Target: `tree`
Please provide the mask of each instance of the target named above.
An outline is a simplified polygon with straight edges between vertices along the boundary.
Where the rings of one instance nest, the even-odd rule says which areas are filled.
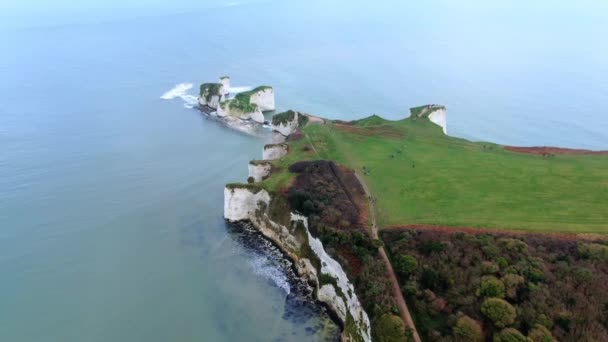
[[[510,304],[504,300],[499,298],[488,298],[483,302],[481,306],[481,310],[482,314],[490,320],[495,326],[499,328],[503,328],[507,326],[512,324],[515,320],[516,316],[516,311],[514,307]]]
[[[534,342],[551,342],[555,341],[555,340],[548,329],[542,325],[536,324],[532,330],[528,333],[528,337]]]
[[[403,322],[399,316],[389,314],[385,314],[380,317],[376,323],[376,331],[374,340],[382,342],[396,342],[405,340],[405,326]]]
[[[400,275],[404,277],[408,277],[410,275],[417,269],[418,265],[416,258],[410,255],[401,255],[398,259],[395,266],[396,266],[396,270]]]
[[[483,332],[481,327],[478,322],[466,315],[459,318],[457,322],[453,328],[453,332],[454,340],[458,342],[479,342],[483,341]]]
[[[500,280],[493,276],[486,276],[482,278],[482,279],[478,293],[479,296],[486,297],[494,297],[503,298],[505,295],[505,287],[504,283]]]
[[[507,298],[512,299],[516,298],[517,294],[517,291],[521,284],[523,284],[525,280],[521,275],[515,274],[509,273],[511,274],[506,274],[502,279],[504,286],[505,284],[506,294]]]
[[[517,330],[513,328],[507,328],[494,335],[493,342],[530,342],[530,339],[529,339],[522,334]]]

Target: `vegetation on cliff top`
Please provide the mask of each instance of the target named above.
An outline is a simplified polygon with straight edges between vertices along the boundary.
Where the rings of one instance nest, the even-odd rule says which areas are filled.
[[[437,105],[426,105],[422,106],[414,107],[410,108],[410,115],[412,118],[421,117],[425,117],[434,112],[438,110],[446,109],[445,108],[445,106]]]
[[[285,125],[294,120],[297,113],[298,115],[298,127],[304,127],[308,121],[308,116],[298,113],[292,110],[288,110],[288,111],[276,114],[272,118],[272,124],[276,126],[281,125]]]
[[[208,102],[210,101],[213,96],[221,96],[220,91],[222,84],[218,83],[204,83],[200,85],[200,88],[199,95],[204,98]]]
[[[226,104],[229,109],[239,111],[243,113],[252,113],[259,107],[255,104],[251,103],[251,96],[259,91],[263,91],[267,89],[273,89],[269,86],[259,86],[249,91],[243,92],[236,94],[234,98],[221,103],[222,108],[226,108]]]

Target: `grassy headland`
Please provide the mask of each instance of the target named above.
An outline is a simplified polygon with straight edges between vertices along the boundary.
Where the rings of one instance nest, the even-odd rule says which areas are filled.
[[[327,122],[323,124],[310,124],[303,128],[304,138],[294,143],[293,150],[283,163],[308,159],[322,159],[333,160],[352,168],[364,177],[375,199],[379,227],[385,227],[417,224],[474,227],[552,232],[608,233],[608,155],[540,155],[511,152],[496,144],[480,142],[473,142],[444,135],[439,127],[423,118],[390,121],[374,116],[353,122]]]

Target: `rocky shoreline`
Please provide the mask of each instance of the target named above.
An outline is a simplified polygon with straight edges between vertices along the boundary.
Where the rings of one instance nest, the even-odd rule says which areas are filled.
[[[235,238],[239,243],[255,253],[261,253],[271,261],[285,276],[289,286],[289,292],[286,296],[284,319],[289,319],[303,323],[307,321],[314,315],[326,315],[337,326],[335,331],[330,327],[324,326],[318,323],[313,326],[306,327],[306,331],[311,334],[319,334],[323,329],[323,335],[319,336],[325,341],[338,341],[340,338],[340,331],[344,328],[340,320],[325,303],[318,301],[314,296],[314,286],[297,274],[297,269],[293,260],[286,254],[282,251],[280,246],[270,239],[266,238],[262,233],[249,222],[228,222],[227,226],[229,234]],[[274,284],[276,287],[283,288],[284,284]],[[298,309],[297,312],[293,309]]]

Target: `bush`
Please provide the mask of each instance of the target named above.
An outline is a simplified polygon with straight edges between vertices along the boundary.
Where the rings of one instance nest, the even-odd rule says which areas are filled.
[[[577,252],[582,258],[595,260],[603,262],[608,262],[608,246],[594,243],[579,243],[577,247]]]
[[[482,278],[482,279],[478,293],[479,296],[486,297],[493,297],[504,298],[505,294],[505,287],[504,283],[500,280],[493,276],[487,276]]]
[[[524,283],[525,281],[524,277],[521,276],[516,274],[506,274],[502,279],[502,281],[505,286],[506,294],[507,298],[513,299],[516,298],[518,289],[519,289],[520,285]]]
[[[493,342],[528,342],[531,341],[527,338],[517,330],[512,328],[507,328],[494,335]]]
[[[482,272],[485,274],[494,274],[498,272],[499,271],[499,267],[496,263],[489,261],[484,261],[481,266],[482,268]]]
[[[478,342],[483,341],[483,334],[482,329],[478,322],[466,315],[460,318],[459,318],[456,324],[453,328],[453,334],[455,342]]]
[[[512,324],[515,320],[516,316],[516,311],[514,307],[510,304],[504,300],[499,298],[488,298],[483,302],[481,306],[481,310],[482,314],[490,320],[496,327],[501,328],[505,327]]]
[[[250,176],[250,177],[247,178],[247,182],[250,183],[250,184],[255,182],[254,178]]]
[[[421,275],[420,280],[421,285],[426,288],[436,291],[443,291],[448,289],[450,284],[449,279],[445,275],[438,272],[430,268],[424,268]]]
[[[400,255],[395,263],[395,268],[398,274],[404,277],[408,277],[417,269],[418,265],[416,258],[410,255]]]
[[[555,341],[551,334],[551,332],[545,327],[541,325],[538,324],[534,326],[534,328],[529,332],[528,336],[531,341],[536,342],[551,342]]]
[[[385,314],[380,317],[376,323],[376,331],[374,340],[384,342],[397,342],[406,340],[405,335],[405,326],[402,321],[400,317],[390,314]]]

